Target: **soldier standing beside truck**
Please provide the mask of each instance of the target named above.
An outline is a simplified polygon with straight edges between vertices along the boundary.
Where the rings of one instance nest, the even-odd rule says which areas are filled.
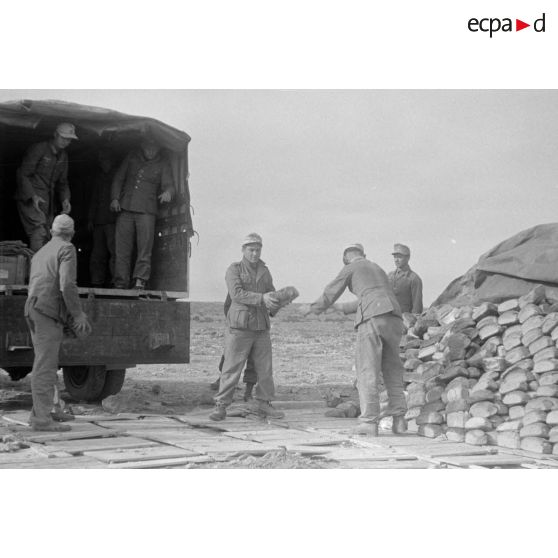
[[[117,213],[115,240],[116,254],[114,283],[116,288],[123,289],[129,288],[132,273],[132,287],[141,290],[145,289],[151,274],[151,260],[154,241],[157,203],[170,203],[175,192],[171,168],[167,159],[162,155],[160,147],[153,139],[146,138],[141,142],[140,149],[132,152],[124,160],[116,172],[112,186],[111,210]],[[132,268],[132,256],[134,249],[134,243],[137,249],[136,260]]]
[[[66,215],[59,215],[54,219],[51,232],[53,238],[32,257],[28,295],[25,307],[25,316],[31,335],[34,351],[34,356],[31,383],[33,405],[30,417],[30,424],[34,430],[47,431],[66,431],[71,429],[68,425],[55,423],[51,415],[59,364],[59,352],[63,337],[64,325],[69,325],[79,336],[91,333],[91,327],[81,305],[76,280],[77,261],[75,248],[71,242],[74,232],[74,220]]]
[[[55,193],[57,194],[62,207],[62,212],[67,214],[71,212],[70,197],[70,191],[68,181],[68,156],[65,150],[70,144],[73,139],[77,140],[74,124],[62,123],[57,126],[53,139],[32,145],[26,153],[17,174],[17,186],[15,194],[18,210],[22,224],[29,241],[29,248],[36,253],[48,241],[50,228],[55,212]]]

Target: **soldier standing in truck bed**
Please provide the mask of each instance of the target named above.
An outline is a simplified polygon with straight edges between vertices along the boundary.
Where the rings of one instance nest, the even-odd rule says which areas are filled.
[[[140,149],[132,152],[126,157],[118,169],[113,180],[111,196],[111,210],[117,213],[115,239],[116,254],[114,283],[116,288],[129,289],[131,276],[133,280],[132,285],[134,289],[145,289],[151,273],[151,261],[155,230],[155,225],[158,203],[169,203],[175,192],[174,183],[170,163],[162,154],[160,146],[152,139],[146,138],[141,142]],[[136,261],[132,264],[134,245],[137,249]]]
[[[92,287],[102,287],[111,285],[114,277],[115,253],[115,231],[116,213],[110,210],[112,181],[115,173],[113,158],[109,150],[101,149],[98,154],[98,161],[99,169],[94,179],[89,211],[88,227],[93,236],[93,245],[90,260],[90,282]],[[110,273],[110,279],[107,275],[107,266]]]
[[[34,144],[27,151],[17,172],[17,187],[15,193],[19,215],[24,229],[29,241],[30,249],[36,252],[49,240],[49,231],[55,212],[55,194],[57,195],[62,207],[62,212],[67,214],[71,212],[70,197],[70,191],[68,183],[68,157],[65,150],[74,139],[78,139],[75,133],[75,127],[69,123],[61,123],[57,127],[51,140]]]

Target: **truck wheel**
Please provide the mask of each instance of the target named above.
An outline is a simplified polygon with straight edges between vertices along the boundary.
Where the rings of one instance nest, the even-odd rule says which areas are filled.
[[[63,368],[63,375],[65,387],[70,396],[77,401],[84,401],[92,402],[100,399],[104,387],[107,372],[105,366],[69,366]]]
[[[119,393],[123,386],[125,378],[126,369],[117,369],[113,370],[106,371],[106,377],[104,385],[101,394],[100,398],[103,399],[111,395],[115,395]]]

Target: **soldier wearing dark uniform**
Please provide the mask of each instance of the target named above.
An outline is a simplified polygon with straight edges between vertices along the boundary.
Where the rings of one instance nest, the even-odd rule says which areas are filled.
[[[75,248],[71,242],[74,232],[74,221],[68,215],[59,215],[54,219],[51,230],[52,238],[33,256],[31,264],[28,296],[25,307],[25,316],[31,335],[34,351],[34,359],[31,380],[33,406],[30,417],[30,424],[34,430],[70,431],[69,425],[55,423],[51,415],[57,377],[59,352],[63,337],[64,325],[69,325],[79,335],[91,332],[91,327],[81,306],[76,281],[77,256]]]
[[[112,156],[108,150],[103,149],[98,152],[99,170],[94,179],[93,188],[89,208],[89,217],[88,228],[92,232],[93,240],[92,252],[90,258],[90,282],[92,287],[111,286],[114,276],[115,254],[115,231],[116,213],[110,210],[112,181],[114,177],[115,171]],[[107,266],[110,273],[110,278],[107,277]]]
[[[18,210],[23,227],[28,238],[30,249],[36,252],[48,241],[50,228],[55,212],[55,194],[61,204],[63,213],[69,214],[71,210],[70,199],[70,191],[68,183],[68,157],[65,150],[73,139],[77,140],[74,126],[69,123],[61,123],[57,127],[52,139],[32,145],[25,154],[21,165],[17,172],[17,186],[15,194]]]
[[[393,253],[396,269],[390,272],[388,276],[391,286],[395,294],[403,313],[421,314],[423,310],[423,297],[422,293],[423,287],[421,278],[411,269],[408,263],[411,255],[409,247],[402,244],[395,244]]]
[[[115,238],[116,254],[114,283],[116,288],[129,288],[131,275],[133,280],[133,288],[144,289],[150,277],[152,251],[154,240],[157,204],[170,202],[175,192],[171,168],[168,160],[164,157],[158,144],[150,139],[144,139],[140,145],[140,149],[129,154],[124,160],[118,169],[113,180],[111,196],[111,210],[117,213]],[[137,251],[136,262],[131,263],[135,244]]]

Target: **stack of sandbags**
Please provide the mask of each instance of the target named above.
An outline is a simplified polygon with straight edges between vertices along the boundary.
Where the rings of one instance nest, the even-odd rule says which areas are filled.
[[[445,434],[448,439],[479,445],[490,444],[542,453],[558,453],[558,305],[551,306],[545,299],[544,287],[539,286],[523,297],[505,301],[500,304],[484,303],[476,307],[431,309],[418,319],[402,342],[408,407],[407,418],[420,434],[431,437]]]

